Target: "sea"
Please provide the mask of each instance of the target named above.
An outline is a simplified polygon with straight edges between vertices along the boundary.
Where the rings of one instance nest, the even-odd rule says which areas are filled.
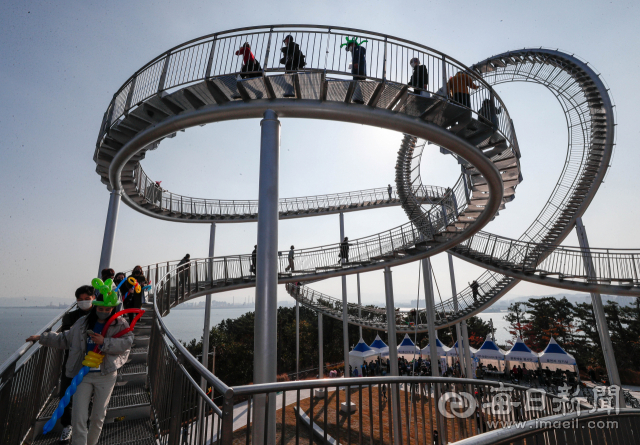
[[[24,344],[27,337],[35,333],[47,324],[64,310],[56,308],[8,308],[0,307],[0,365],[14,352]],[[174,309],[163,319],[166,325],[179,340],[187,342],[195,338],[200,341],[203,333],[204,309]],[[235,318],[255,309],[252,307],[245,307],[241,308],[211,308],[211,326],[216,325],[225,319]]]
[[[24,340],[30,335],[34,334],[62,311],[57,308],[0,308],[0,363],[4,362],[11,354],[24,344]],[[164,320],[166,325],[179,340],[187,342],[195,338],[200,341],[203,331],[204,309],[173,309]],[[493,320],[494,326],[497,330],[495,336],[498,343],[503,344],[511,338],[506,329],[509,325],[504,319],[506,312],[480,313],[478,316],[485,321]],[[211,308],[211,326],[216,325],[225,319],[233,319],[255,309],[252,307],[245,307],[241,308]]]

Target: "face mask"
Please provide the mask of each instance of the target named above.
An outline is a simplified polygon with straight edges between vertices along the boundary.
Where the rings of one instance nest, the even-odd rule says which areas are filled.
[[[412,68],[414,68],[418,65],[416,63],[412,63],[410,64]]]
[[[77,300],[77,304],[80,309],[83,310],[89,310],[92,306],[92,301],[90,300]]]
[[[105,313],[107,312],[102,312],[96,311],[97,317],[101,320],[105,320],[110,317],[111,313],[112,312]]]

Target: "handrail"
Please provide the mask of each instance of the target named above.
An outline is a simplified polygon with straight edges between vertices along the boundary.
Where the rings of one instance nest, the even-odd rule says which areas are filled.
[[[425,45],[405,39],[392,36],[387,34],[353,28],[336,26],[318,25],[294,24],[283,24],[279,25],[262,25],[247,27],[236,28],[206,35],[188,41],[175,46],[157,56],[135,72],[132,76],[130,76],[116,92],[114,96],[124,90],[131,80],[148,68],[169,54],[175,53],[177,50],[186,48],[197,42],[210,39],[217,39],[221,36],[228,34],[230,35],[245,31],[264,30],[270,32],[275,29],[292,29],[296,28],[305,29],[327,29],[330,33],[332,30],[347,31],[350,33],[360,33],[379,37],[383,39],[391,39],[398,42],[404,43],[418,47],[424,50],[447,58],[453,62],[468,70],[467,66],[455,59],[439,51]]]
[[[139,164],[135,171],[135,185],[138,195],[144,198],[146,202],[160,208],[164,211],[179,213],[208,216],[222,215],[254,216],[257,214],[258,200],[242,200],[197,198],[170,192],[157,186],[154,181],[149,178]],[[394,186],[390,195],[388,186],[355,191],[329,194],[286,198],[279,198],[279,212],[291,212],[313,210],[338,206],[361,204],[368,201],[387,200],[400,200]],[[427,185],[421,185],[414,189],[414,193],[423,204],[434,204],[443,198],[448,189],[444,187]]]
[[[18,362],[18,360],[24,356],[26,352],[30,350],[34,345],[38,345],[39,348],[39,342],[26,342],[15,352],[0,365],[0,377],[11,367]],[[57,322],[61,320],[61,318],[77,305],[74,303],[55,317],[35,334],[40,336],[42,333],[50,331]]]
[[[171,343],[169,350],[174,353],[171,349],[172,346],[180,355],[182,359],[186,360],[195,370],[220,392],[225,395],[232,389],[210,372],[180,343],[166,326],[162,320],[162,315],[159,311],[159,307],[157,299],[157,286],[159,286],[167,276],[170,276],[171,272],[169,272],[156,286],[156,292],[154,292],[154,309],[156,316],[156,322],[160,329],[162,334],[167,337]],[[177,361],[177,356],[173,358]]]
[[[627,409],[625,408],[613,413],[609,410],[605,409],[585,413],[579,412],[566,413],[534,420],[530,420],[522,423],[519,428],[504,428],[488,432],[456,442],[456,445],[493,445],[510,444],[527,437],[532,437],[543,432],[557,428],[553,425],[569,424],[578,431],[583,429],[585,425],[577,425],[573,423],[577,420],[582,422],[605,418],[614,420],[621,417],[630,416],[638,417],[640,414],[640,409]],[[581,445],[581,442],[570,441],[565,443],[575,443]],[[564,444],[565,442],[561,440],[553,443]]]
[[[240,61],[232,58],[231,52],[247,41],[251,42],[253,52],[258,60],[263,60],[264,54],[271,54],[271,60],[266,59],[259,74],[282,72],[287,73],[285,66],[276,63],[279,38],[272,42],[269,37],[275,32],[277,37],[282,30],[295,35],[307,57],[307,66],[298,72],[320,72],[350,77],[354,75],[343,60],[340,46],[343,36],[359,34],[368,41],[369,54],[366,61],[371,70],[362,78],[403,86],[408,84],[410,76],[409,61],[410,57],[419,57],[432,75],[426,90],[419,88],[413,89],[436,95],[447,101],[451,100],[446,82],[448,78],[459,72],[466,72],[480,87],[473,92],[470,105],[457,104],[471,109],[475,114],[485,100],[497,98],[503,110],[497,129],[508,141],[513,139],[508,112],[491,87],[479,74],[451,57],[423,45],[403,39],[379,33],[348,28],[313,25],[275,25],[245,28],[212,34],[179,45],[153,59],[132,75],[115,94],[107,110],[107,120],[101,128],[98,141],[121,116],[128,114],[130,110],[148,98],[175,87],[205,80],[240,75]],[[331,61],[326,56],[332,54]],[[478,119],[487,119],[484,115]]]

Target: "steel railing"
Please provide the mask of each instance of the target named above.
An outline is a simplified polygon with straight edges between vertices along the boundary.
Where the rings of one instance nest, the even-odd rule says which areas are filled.
[[[576,218],[582,214],[593,197],[608,166],[615,139],[614,120],[615,115],[609,91],[598,74],[584,62],[574,56],[547,49],[526,49],[492,57],[473,66],[475,70],[482,73],[488,83],[495,85],[507,82],[520,81],[538,83],[548,88],[558,100],[565,114],[568,131],[568,145],[564,168],[549,199],[540,213],[519,239],[518,243],[541,243],[541,250],[532,249],[532,260],[539,261],[567,236]],[[480,284],[481,292],[477,303],[472,297],[472,291],[468,288],[462,290],[457,297],[461,304],[460,309],[463,314],[468,314],[468,310],[477,311],[515,285],[518,280],[493,271],[486,271],[475,280]],[[540,266],[542,272],[552,276],[558,266],[567,273],[562,278],[573,279],[577,270],[584,278],[585,272],[580,267],[575,250],[558,255]],[[636,285],[637,264],[634,256],[623,255],[606,275],[617,278],[620,283],[632,284],[628,279],[633,278]],[[451,314],[454,308],[452,298],[437,306],[438,313]],[[604,277],[609,264],[605,254],[595,259],[600,261],[599,274]],[[479,240],[486,242],[490,234],[477,234],[475,241],[477,246]],[[514,132],[512,147],[519,158],[518,144]],[[419,175],[419,162],[413,162],[411,170]],[[421,181],[413,175],[405,181],[416,184]],[[561,259],[568,259],[573,262],[570,266],[562,266]],[[518,255],[522,255],[528,248],[522,245]],[[533,263],[522,262],[533,268]],[[606,285],[607,279],[601,282]]]
[[[176,214],[186,214],[197,217],[225,217],[243,219],[256,217],[258,209],[258,200],[231,200],[196,198],[176,194],[163,189],[147,176],[139,164],[134,171],[135,191],[137,195],[144,198],[145,202],[154,206],[160,211]],[[279,211],[283,214],[294,214],[298,212],[323,211],[330,211],[334,209],[342,209],[347,210],[352,206],[368,206],[379,205],[389,201],[398,202],[400,198],[393,186],[390,194],[387,187],[349,192],[290,198],[283,198],[279,200]],[[446,194],[447,188],[435,186],[426,186],[415,187],[414,192],[419,202],[425,205],[434,204]]]
[[[616,413],[605,410],[600,410],[590,413],[570,413],[553,416],[540,420],[530,420],[519,424],[509,423],[508,427],[499,430],[486,433],[473,438],[461,441],[458,445],[511,445],[529,443],[543,444],[574,445],[609,444],[607,445],[637,443],[640,438],[640,429],[638,425],[640,418],[640,410],[632,409],[623,409]]]
[[[438,429],[447,443],[484,433],[490,429],[489,421],[511,421],[544,418],[560,412],[571,412],[579,407],[575,401],[559,398],[544,391],[496,382],[465,379],[421,377],[375,377],[313,380],[229,387],[214,376],[192,356],[164,325],[162,317],[170,308],[189,298],[192,292],[198,292],[199,280],[219,277],[220,270],[210,258],[173,268],[158,280],[155,290],[156,319],[149,350],[150,361],[149,372],[152,395],[152,406],[158,426],[160,443],[200,444],[205,443],[229,444],[238,441],[250,441],[254,402],[259,398],[266,401],[265,412],[280,410],[276,416],[276,423],[266,428],[276,427],[277,443],[285,443],[288,438],[309,438],[315,421],[322,428],[323,434],[330,435],[338,442],[365,438],[374,442],[392,440],[392,412],[396,410],[403,443],[422,443],[423,439],[433,443],[432,432]],[[506,390],[514,402],[527,402],[531,409],[520,408],[504,413],[496,413],[491,410],[492,393],[499,388]],[[356,404],[357,422],[337,415],[342,402],[348,399]],[[214,390],[209,396],[203,392],[197,382],[202,376]],[[310,421],[295,420],[295,411],[302,410]],[[453,413],[466,410],[471,414],[462,419]],[[398,394],[396,407],[391,406],[392,394]],[[314,397],[315,390],[325,390],[319,397]],[[218,403],[210,402],[215,397]]]
[[[238,76],[284,74],[284,78],[274,78],[272,89],[280,91],[295,88],[289,73],[322,72],[328,80],[359,79],[358,92],[365,98],[374,95],[375,83],[367,85],[367,80],[386,83],[389,88],[397,93],[407,88],[413,73],[409,63],[412,58],[418,58],[429,72],[427,88],[410,86],[417,94],[436,95],[439,100],[453,101],[452,89],[464,90],[469,82],[474,85],[468,103],[456,101],[457,105],[469,108],[486,124],[492,126],[510,142],[515,138],[508,113],[502,102],[482,76],[456,60],[436,50],[414,42],[384,34],[350,28],[310,25],[271,25],[236,29],[208,35],[177,46],[155,58],[132,75],[115,94],[106,112],[98,140],[121,118],[147,99],[163,92],[170,92],[179,87],[210,79],[217,79],[219,88],[233,94]],[[352,56],[340,47],[348,36],[368,41],[361,46],[366,49],[366,73],[353,73],[349,66]],[[281,63],[283,38],[291,34],[305,56],[306,65],[292,70]],[[235,51],[247,42],[252,52],[261,66],[260,72],[242,71],[242,57],[235,56]],[[503,113],[489,116],[483,107],[484,101],[496,101]],[[470,77],[468,81],[456,75],[461,71]],[[388,103],[394,97],[384,98]],[[330,82],[329,89],[335,88]]]
[[[64,351],[45,347],[41,347],[39,343],[27,342],[4,362],[0,368],[0,443],[10,445],[22,443],[32,431],[35,420],[40,411],[45,405],[57,385],[60,376]],[[35,334],[39,335],[58,328],[62,318],[75,304],[63,311],[44,327]]]

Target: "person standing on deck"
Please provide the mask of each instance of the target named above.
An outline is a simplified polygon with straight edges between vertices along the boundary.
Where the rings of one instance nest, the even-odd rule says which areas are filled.
[[[429,80],[428,71],[426,66],[420,64],[420,60],[417,58],[412,58],[409,65],[413,68],[413,73],[408,84],[414,88],[414,94],[421,94],[427,91]]]
[[[471,108],[470,89],[478,89],[478,86],[474,82],[475,78],[471,76],[468,72],[460,71],[448,80],[447,85],[448,91],[452,96],[454,101],[468,108]]]
[[[284,270],[287,271],[291,270],[292,272],[295,271],[294,262],[294,247],[292,244],[289,252],[288,255],[288,267]]]
[[[362,81],[366,80],[367,73],[366,66],[366,48],[361,45],[368,40],[363,40],[358,43],[358,36],[351,39],[349,37],[345,37],[346,43],[341,45],[341,47],[345,46],[345,50],[353,55],[352,56],[351,71],[353,75],[353,80],[358,81]],[[364,102],[359,84],[356,84],[352,99],[354,103],[364,104]]]

